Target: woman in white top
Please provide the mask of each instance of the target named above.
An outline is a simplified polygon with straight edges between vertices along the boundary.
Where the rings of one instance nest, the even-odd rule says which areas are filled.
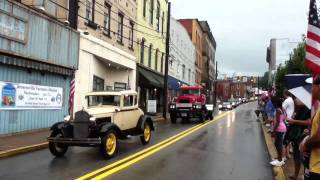
[[[285,99],[283,103],[282,104],[282,108],[284,112],[286,117],[285,119],[292,119],[295,109],[294,101],[291,94],[288,90],[285,90],[283,94],[283,95]],[[286,155],[283,157],[287,157],[290,158],[290,156],[289,149],[290,149],[288,145],[290,144],[290,143],[287,137],[287,133],[284,139],[284,150],[283,154]],[[290,131],[289,126],[287,132]]]
[[[293,117],[294,112],[295,108],[293,98],[291,96],[290,92],[286,90],[285,90],[283,94],[283,95],[285,99],[285,100],[282,105],[282,108],[283,110],[286,114],[287,119],[292,119]]]

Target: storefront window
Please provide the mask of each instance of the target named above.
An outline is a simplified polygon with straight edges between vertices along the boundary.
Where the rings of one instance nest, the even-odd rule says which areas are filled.
[[[104,79],[100,78],[96,76],[93,76],[93,91],[103,91],[104,89]]]

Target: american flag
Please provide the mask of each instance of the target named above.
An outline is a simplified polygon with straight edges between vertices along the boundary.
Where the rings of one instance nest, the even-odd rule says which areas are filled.
[[[317,10],[316,0],[310,0],[309,18],[307,37],[306,50],[306,54],[305,65],[315,74],[319,74],[320,72],[320,25]]]
[[[69,100],[69,108],[68,106],[69,115],[72,115],[73,113],[74,96],[75,92],[75,72],[74,70],[72,77],[71,81],[70,82]]]

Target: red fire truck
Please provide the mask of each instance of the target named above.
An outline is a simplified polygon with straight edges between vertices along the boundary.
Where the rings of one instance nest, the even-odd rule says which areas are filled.
[[[203,89],[203,87],[199,86],[181,86],[180,89],[179,95],[176,99],[175,102],[171,103],[169,107],[170,117],[172,123],[176,123],[176,122],[178,118],[182,118],[183,121],[189,121],[190,118],[198,118],[200,122],[204,122],[206,120],[212,120],[213,118],[213,110],[214,112],[213,104],[206,104],[206,97],[204,93],[202,93]]]

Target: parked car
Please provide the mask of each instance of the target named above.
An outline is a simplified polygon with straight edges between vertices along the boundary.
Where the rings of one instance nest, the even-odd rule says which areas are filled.
[[[223,102],[223,103],[219,105],[219,110],[232,110],[233,109],[232,104],[231,102]]]
[[[248,102],[247,98],[242,98],[242,103],[247,103]]]
[[[233,108],[236,108],[238,105],[236,101],[231,101],[231,104]]]
[[[86,94],[87,103],[87,107],[82,110],[75,113],[74,118],[67,116],[65,117],[63,122],[58,122],[51,127],[51,135],[47,139],[49,143],[49,149],[52,154],[59,157],[64,155],[67,151],[69,146],[82,146],[89,147],[100,146],[100,153],[106,158],[111,158],[116,154],[118,147],[118,139],[128,139],[128,136],[140,136],[141,143],[144,145],[149,143],[151,139],[151,133],[154,129],[153,122],[151,117],[144,115],[143,111],[138,106],[138,102],[137,93],[134,91],[122,91],[118,92],[112,91],[107,91],[103,92],[94,92]]]

